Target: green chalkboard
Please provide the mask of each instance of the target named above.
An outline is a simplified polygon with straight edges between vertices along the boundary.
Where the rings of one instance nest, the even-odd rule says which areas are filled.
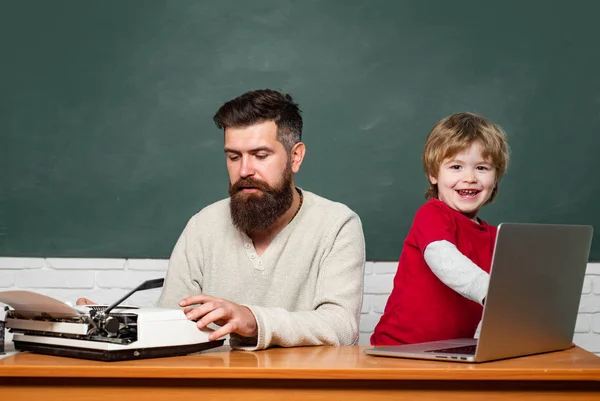
[[[363,218],[369,260],[397,260],[415,211],[422,202],[427,183],[421,169],[420,156],[426,135],[435,122],[453,112],[470,111],[484,114],[506,129],[512,149],[512,161],[495,203],[483,209],[481,216],[493,225],[505,221],[591,224],[600,233],[600,191],[598,157],[600,150],[600,23],[600,1],[307,0],[199,1],[173,0],[33,1],[0,1],[0,256],[167,257],[187,220],[199,209],[228,195],[222,133],[213,126],[211,117],[223,102],[251,89],[272,88],[291,93],[303,108],[307,157],[297,180],[300,186],[328,198],[344,202]],[[591,260],[600,261],[600,234],[595,234]]]

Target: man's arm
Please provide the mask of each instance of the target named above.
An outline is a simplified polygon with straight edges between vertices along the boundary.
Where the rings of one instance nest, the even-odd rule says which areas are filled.
[[[170,257],[168,269],[162,291],[156,306],[168,308],[176,308],[180,307],[180,302],[183,297],[188,294],[197,294],[202,293],[202,281],[203,277],[201,264],[202,256],[202,250],[199,243],[193,240],[193,236],[195,221],[193,217],[188,223],[178,240]]]

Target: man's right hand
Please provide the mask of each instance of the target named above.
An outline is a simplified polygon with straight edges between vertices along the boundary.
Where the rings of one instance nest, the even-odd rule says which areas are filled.
[[[256,337],[258,333],[257,321],[254,315],[248,307],[240,305],[231,301],[210,296],[205,294],[201,294],[184,298],[179,304],[181,307],[185,307],[184,312],[189,320],[193,320],[197,321],[197,327],[202,328],[213,322],[221,327],[213,332],[209,336],[209,340],[214,341],[228,334],[235,333],[245,337]],[[190,307],[193,305],[200,305],[196,307]]]
[[[76,305],[92,305],[96,304],[96,303],[86,298],[80,298],[76,300]]]

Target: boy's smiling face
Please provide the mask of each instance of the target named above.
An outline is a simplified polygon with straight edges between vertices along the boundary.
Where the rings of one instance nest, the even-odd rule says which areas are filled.
[[[490,197],[496,185],[496,170],[491,161],[483,158],[481,144],[477,141],[464,151],[444,160],[440,166],[437,177],[429,176],[431,183],[438,186],[438,198],[453,209],[458,211],[476,222],[478,210],[485,204]]]

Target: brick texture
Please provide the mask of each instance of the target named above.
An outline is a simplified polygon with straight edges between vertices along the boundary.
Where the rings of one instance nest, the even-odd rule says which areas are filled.
[[[111,303],[145,280],[164,277],[168,266],[168,260],[142,259],[89,259],[67,258],[19,258],[1,257],[0,262],[0,291],[19,289],[32,290],[73,304],[80,297],[86,297],[96,302],[107,304]],[[360,345],[369,345],[369,338],[383,311],[389,295],[393,287],[393,280],[397,266],[397,262],[380,262],[368,261],[365,270],[365,286],[360,325]],[[600,355],[600,263],[589,263],[585,278],[575,332],[574,342],[583,348]],[[141,306],[149,306],[154,304],[160,294],[160,288],[136,293],[125,303]]]

